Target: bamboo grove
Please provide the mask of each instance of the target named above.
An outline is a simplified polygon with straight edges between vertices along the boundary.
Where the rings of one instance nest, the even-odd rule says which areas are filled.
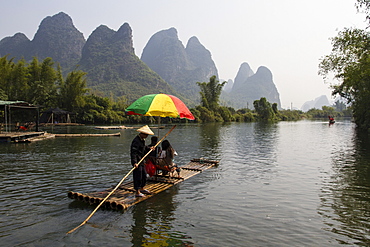
[[[5,56],[0,58],[0,100],[21,100],[41,107],[41,111],[50,107],[54,108],[58,107],[64,110],[76,113],[77,121],[85,123],[117,123],[123,121],[125,116],[124,111],[127,104],[124,98],[119,98],[114,100],[106,97],[102,97],[90,92],[86,85],[86,73],[80,70],[75,69],[63,77],[61,66],[55,64],[51,58],[45,58],[41,63],[35,56],[32,61],[28,63],[22,58],[17,63],[13,59],[9,59]]]

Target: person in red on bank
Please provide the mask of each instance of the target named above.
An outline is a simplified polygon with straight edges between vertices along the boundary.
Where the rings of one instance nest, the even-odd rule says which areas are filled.
[[[138,163],[145,155],[146,147],[145,143],[145,139],[150,135],[154,135],[153,131],[146,125],[137,130],[139,133],[133,140],[131,144],[130,151],[131,163],[134,168],[133,175],[134,188],[136,192],[135,197],[144,197],[144,194],[152,194],[147,190],[143,188],[146,184],[146,180],[147,174],[145,168],[145,162]]]

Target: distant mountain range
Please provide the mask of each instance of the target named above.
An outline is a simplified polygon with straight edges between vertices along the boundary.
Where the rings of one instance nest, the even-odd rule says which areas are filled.
[[[106,26],[102,25],[95,29],[89,37],[82,51],[82,56],[79,63],[80,69],[88,73],[88,86],[95,90],[103,92],[108,96],[110,92],[116,96],[125,96],[131,101],[146,94],[159,93],[163,93],[176,94],[176,91],[156,73],[151,69],[135,55],[132,40],[132,31],[129,24],[125,23],[116,31],[110,29]]]
[[[185,48],[179,39],[175,28],[159,31],[152,36],[145,47],[140,60],[135,54],[132,39],[132,30],[128,23],[124,23],[117,32],[104,25],[97,27],[85,41],[81,32],[73,25],[71,17],[62,12],[53,16],[49,16],[43,19],[33,39],[28,39],[23,33],[18,33],[11,37],[5,37],[0,42],[0,56],[8,56],[17,60],[24,57],[29,62],[35,55],[40,61],[49,56],[62,66],[64,75],[76,68],[87,72],[87,80],[88,86],[94,92],[104,96],[126,96],[130,102],[145,94],[158,93],[168,93],[180,97],[186,104],[193,106],[199,103],[199,88],[196,82],[208,82],[210,77],[214,75],[218,76],[218,72],[210,52],[200,42],[197,37],[190,37]],[[240,68],[234,82],[230,81],[225,87],[222,97],[223,101],[234,107],[242,108],[248,105],[252,108],[253,101],[265,96],[269,102],[280,104],[279,94],[273,81],[271,72],[268,68],[260,66],[255,74],[245,62]]]
[[[218,76],[218,72],[214,62],[211,57],[211,53],[202,45],[196,37],[190,38],[185,49],[182,43],[178,38],[177,31],[174,27],[169,29],[158,32],[152,36],[143,50],[141,60],[147,64],[152,69],[156,72],[179,92],[190,98],[194,99],[199,99],[199,86],[195,83],[198,82],[209,81],[209,78],[214,75]]]
[[[9,54],[10,57],[15,57],[17,60],[23,57],[27,60],[31,60],[33,56],[36,56],[40,61],[47,57],[50,57],[61,65],[63,69],[70,70],[77,64],[81,58],[82,50],[86,41],[85,40],[83,34],[74,27],[72,20],[69,16],[63,13],[59,13],[59,14],[43,19],[32,41],[27,38],[23,33],[18,33],[11,37],[6,37],[0,41],[0,57]]]
[[[127,23],[123,24],[118,31],[111,30],[107,27],[102,25],[95,29],[86,41],[81,33],[74,26],[71,18],[66,14],[62,12],[51,17],[47,17],[42,21],[36,34],[32,42],[22,34],[18,33],[12,37],[7,37],[0,41],[0,56],[8,55],[19,59],[23,57],[28,61],[31,60],[33,56],[37,56],[41,60],[47,57],[52,57],[54,61],[60,63],[65,74],[76,68],[87,72],[87,80],[88,86],[94,92],[100,95],[109,96],[112,94],[116,96],[126,96],[130,102],[143,95],[153,93],[165,93],[176,94],[175,90],[156,73],[152,70],[135,55],[132,40],[132,31],[130,27]]]
[[[332,106],[329,101],[326,95],[321,95],[321,96],[314,99],[315,100],[308,101],[303,104],[301,108],[302,111],[306,112],[311,109],[313,108],[318,109],[322,109],[323,106]]]
[[[235,109],[246,108],[253,109],[253,101],[261,99],[259,98],[264,97],[271,103],[277,103],[279,110],[281,107],[280,97],[276,87],[273,81],[272,74],[270,70],[267,67],[261,66],[258,68],[256,73],[253,72],[248,63],[243,63],[240,67],[238,72],[233,83],[230,79],[225,87],[222,95],[222,99],[226,102],[227,105],[232,105]]]

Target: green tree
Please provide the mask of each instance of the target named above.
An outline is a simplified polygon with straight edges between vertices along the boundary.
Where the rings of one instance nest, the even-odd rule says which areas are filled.
[[[4,89],[3,91],[0,87],[0,100],[8,100],[8,97],[4,91]]]
[[[10,100],[27,100],[27,92],[29,88],[28,83],[28,70],[26,66],[26,63],[24,59],[20,59],[17,64],[14,64],[10,74],[11,74],[8,83],[9,83],[8,87],[8,91],[7,93]]]
[[[79,108],[83,108],[85,104],[85,97],[84,97],[88,90],[86,87],[86,79],[85,77],[86,73],[78,70],[74,70],[68,74],[66,80],[61,82],[60,95],[60,103],[63,108],[69,111],[78,111]]]
[[[339,35],[331,40],[333,46],[331,54],[326,56],[321,60],[319,73],[325,78],[331,73],[334,73],[334,78],[338,80],[340,83],[332,85],[333,90],[332,95],[339,95],[348,101],[346,102],[352,105],[354,118],[357,126],[362,129],[370,129],[370,108],[368,107],[370,104],[370,33],[365,30],[351,28],[347,28],[337,34]]]
[[[15,64],[12,59],[8,60],[7,57],[1,57],[0,62],[0,100],[24,100],[30,103],[41,105],[45,107],[59,107],[65,110],[77,113],[77,120],[90,123],[121,123],[125,118],[125,114],[124,110],[127,106],[127,98],[122,96],[115,101],[112,94],[110,98],[106,97],[101,97],[93,94],[87,95],[88,90],[86,84],[85,72],[77,70],[70,72],[64,80],[60,64],[55,68],[54,63],[51,58],[46,58],[41,64],[36,57],[28,64],[22,59]],[[138,116],[135,121],[142,122],[147,120]],[[155,121],[153,117],[150,121]]]
[[[7,56],[5,56],[0,58],[0,88],[3,92],[4,96],[5,94],[7,99],[8,98],[10,83],[9,83],[13,67],[14,67],[14,64],[13,59],[7,59]]]
[[[306,118],[307,116],[303,114],[303,112],[299,110],[293,110],[287,109],[289,110],[280,110],[278,116],[280,120],[285,121],[290,121],[299,120],[303,118]]]
[[[214,112],[203,106],[197,106],[196,109],[197,111],[195,116],[198,122],[221,122],[223,121],[222,117]]]
[[[277,114],[279,113],[278,108],[278,104],[277,103],[273,103],[272,106],[273,111],[276,115]]]
[[[324,57],[321,61],[319,67],[319,74],[326,79],[328,75],[332,73],[339,83],[331,85],[333,89],[332,94],[342,96],[351,106],[356,125],[361,129],[370,129],[370,101],[370,34],[367,30],[363,30],[355,28],[346,28],[342,31],[340,31],[336,37],[332,38],[332,49],[331,54]],[[370,0],[357,0],[356,6],[358,11],[366,13],[366,19],[370,24]]]
[[[48,107],[56,104],[57,96],[57,88],[56,84],[57,78],[57,73],[54,67],[54,61],[50,58],[45,58],[41,64],[35,56],[30,64],[26,65],[28,70],[27,89],[27,96],[25,100],[31,103]]]
[[[267,101],[265,97],[263,97],[259,99],[261,100],[255,100],[253,103],[256,112],[257,112],[259,119],[261,119],[263,121],[270,121],[275,119],[275,114],[272,108],[271,103]]]
[[[370,1],[368,0],[357,0],[356,7],[358,11],[358,12],[362,12],[366,14],[366,18],[369,23],[370,23]]]
[[[40,84],[41,78],[41,66],[38,59],[35,57],[33,57],[33,59],[29,65],[28,66],[29,76],[29,80],[28,85],[29,83],[29,90],[26,92],[28,93],[26,101],[31,102],[33,103],[36,99],[38,94],[37,90],[38,86],[36,85]]]
[[[341,112],[347,109],[346,104],[339,100],[337,100],[336,102],[335,100],[334,107],[336,111],[339,111]]]
[[[219,107],[219,98],[221,94],[223,86],[226,84],[226,81],[219,83],[219,82],[216,78],[216,76],[212,76],[209,82],[196,82],[199,86],[201,91],[200,92],[202,106],[212,111],[217,111]]]

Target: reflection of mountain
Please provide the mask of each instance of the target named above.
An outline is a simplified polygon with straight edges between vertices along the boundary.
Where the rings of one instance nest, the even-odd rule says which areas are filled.
[[[178,194],[178,187],[173,187],[141,203],[133,208],[133,216],[134,224],[131,230],[133,246],[142,246],[150,244],[150,246],[192,246],[191,238],[182,233],[177,230],[176,231],[172,229],[172,221],[176,220],[174,215],[175,207],[173,203],[173,197]]]
[[[332,159],[333,173],[323,184],[320,197],[321,203],[318,209],[318,214],[322,216],[324,222],[327,226],[326,230],[337,235],[336,239],[339,244],[366,246],[369,244],[369,232],[370,226],[369,222],[370,216],[370,205],[369,201],[370,195],[370,138],[368,133],[355,133],[354,145],[346,144],[340,152],[336,152]]]

